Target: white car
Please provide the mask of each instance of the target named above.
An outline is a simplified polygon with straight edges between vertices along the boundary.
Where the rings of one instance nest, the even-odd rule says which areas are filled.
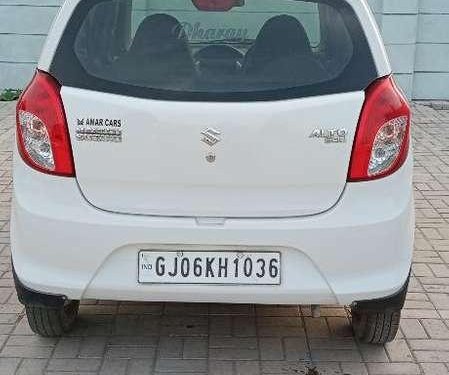
[[[14,192],[11,234],[13,264],[17,290],[32,329],[43,336],[60,336],[73,326],[81,299],[276,304],[311,304],[316,314],[321,304],[351,305],[354,332],[362,342],[383,343],[395,338],[405,297],[412,258],[414,222],[409,104],[394,82],[390,66],[376,24],[365,0],[139,0],[66,0],[52,28],[35,75],[17,104],[17,145],[14,166]]]

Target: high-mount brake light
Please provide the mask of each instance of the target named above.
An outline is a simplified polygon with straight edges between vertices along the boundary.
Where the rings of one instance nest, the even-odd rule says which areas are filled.
[[[234,7],[235,6],[239,6],[241,2],[241,0],[192,0],[195,6],[198,10],[205,11],[228,11]]]
[[[20,98],[17,107],[16,121],[17,125],[17,141],[20,154],[27,164],[38,171],[55,175],[73,177],[75,173],[72,152],[65,113],[60,94],[60,84],[48,74],[38,70],[33,79]]]
[[[366,181],[385,177],[397,171],[404,163],[407,158],[410,144],[410,131],[411,113],[409,105],[403,94],[394,82],[393,78],[389,76],[375,81],[366,91],[366,96],[356,133],[348,176],[348,181]]]

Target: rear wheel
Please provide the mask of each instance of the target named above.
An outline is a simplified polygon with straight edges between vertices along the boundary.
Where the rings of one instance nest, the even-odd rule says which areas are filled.
[[[378,344],[384,344],[388,342],[393,341],[397,334],[399,327],[401,313],[401,309],[386,309],[382,311],[371,311],[356,307],[352,309],[352,323],[355,336],[363,343]]]
[[[73,328],[79,309],[79,301],[69,301],[60,307],[47,307],[35,305],[25,305],[26,309],[26,312],[29,324],[33,332],[45,337],[58,337],[68,332]]]
[[[356,337],[363,343],[376,344],[384,344],[388,342],[393,341],[397,334],[399,327],[401,315],[401,311],[405,302],[410,276],[409,275],[403,287],[398,292],[391,296],[373,300],[368,300],[355,302],[351,307],[353,331]]]

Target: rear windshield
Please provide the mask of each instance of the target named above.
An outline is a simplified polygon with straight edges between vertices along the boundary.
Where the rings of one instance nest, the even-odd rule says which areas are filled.
[[[159,99],[190,100],[273,100],[363,90],[377,77],[374,61],[362,28],[354,11],[344,0],[105,0],[81,0],[69,21],[54,58],[50,71],[63,85],[99,91]]]

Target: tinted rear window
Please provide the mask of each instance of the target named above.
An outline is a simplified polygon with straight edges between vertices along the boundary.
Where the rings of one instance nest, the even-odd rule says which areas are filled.
[[[377,77],[374,61],[359,21],[351,7],[344,0],[221,0],[234,7],[220,11],[206,11],[197,5],[217,2],[211,0],[85,0],[79,3],[63,35],[50,70],[53,75],[64,85],[107,92],[160,99],[191,100],[266,100],[301,97],[362,90]]]

